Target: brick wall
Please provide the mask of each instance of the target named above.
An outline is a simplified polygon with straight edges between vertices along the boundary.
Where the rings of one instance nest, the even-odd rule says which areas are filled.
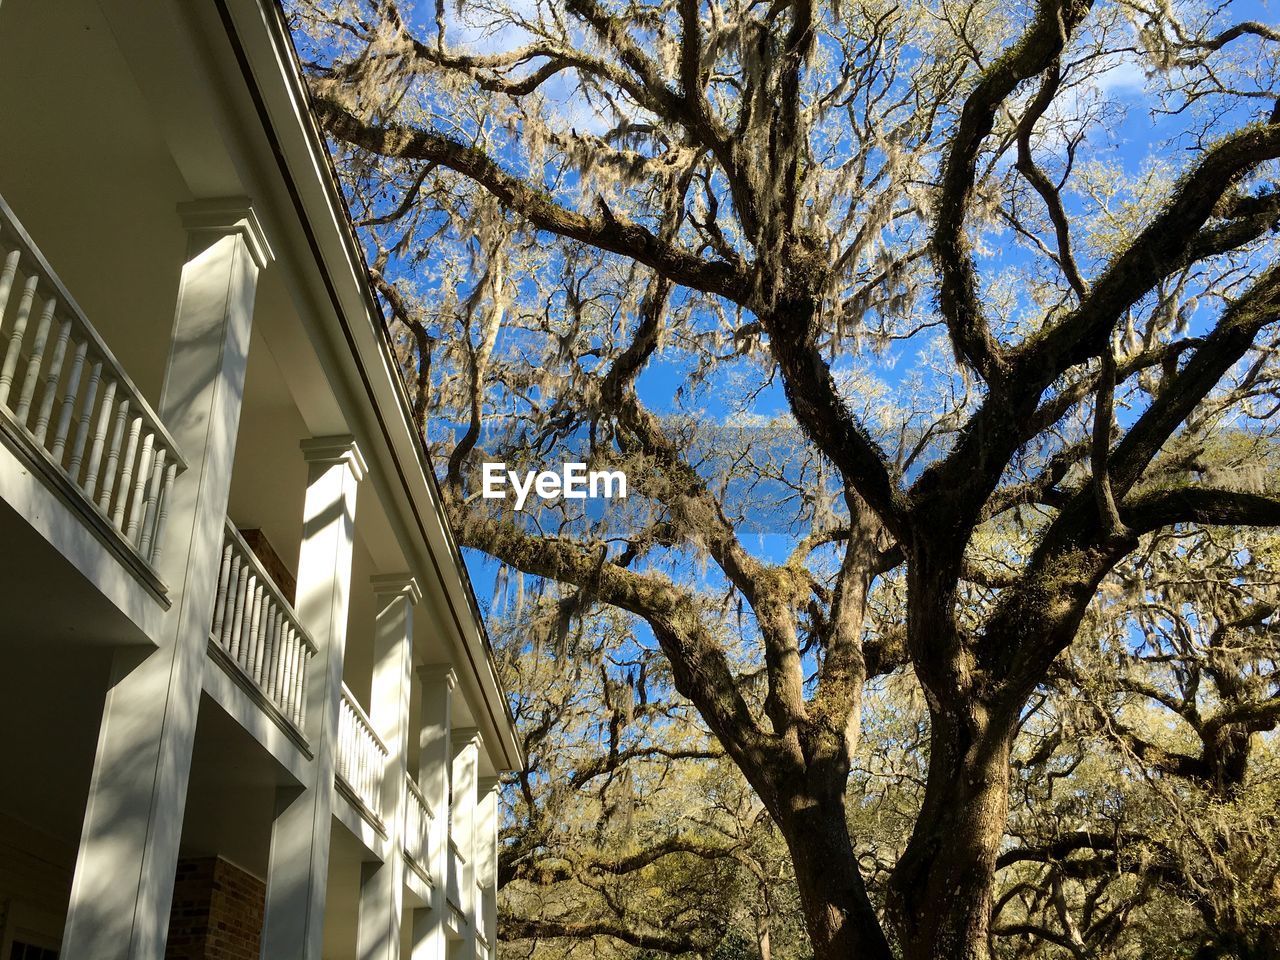
[[[180,860],[177,870],[165,960],[258,960],[265,902],[265,885],[259,879],[221,858]]]
[[[276,585],[291,603],[296,603],[296,579],[259,528],[238,530],[242,537],[261,563]]]

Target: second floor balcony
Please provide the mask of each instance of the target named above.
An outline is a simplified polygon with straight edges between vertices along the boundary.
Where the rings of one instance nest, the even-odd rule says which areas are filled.
[[[156,571],[169,494],[186,465],[180,450],[136,383],[86,315],[7,203],[0,197],[0,426],[8,443],[81,518],[86,525],[159,596],[165,590]]]

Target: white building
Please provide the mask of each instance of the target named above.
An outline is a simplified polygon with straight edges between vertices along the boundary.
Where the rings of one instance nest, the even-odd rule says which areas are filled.
[[[398,373],[275,0],[0,0],[0,608],[0,960],[156,960],[160,958],[430,960],[492,956],[496,881],[496,774],[520,764],[519,749],[462,563],[445,521]]]

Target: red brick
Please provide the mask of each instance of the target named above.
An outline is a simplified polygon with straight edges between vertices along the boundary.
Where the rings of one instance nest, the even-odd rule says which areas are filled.
[[[260,880],[219,857],[180,861],[176,874],[173,906],[171,912],[166,960],[258,960],[265,903],[265,884]]]

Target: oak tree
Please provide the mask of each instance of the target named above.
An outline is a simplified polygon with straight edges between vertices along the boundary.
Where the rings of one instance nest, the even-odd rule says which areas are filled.
[[[1170,530],[1280,525],[1280,498],[1271,477],[1251,478],[1249,442],[1204,462],[1203,448],[1228,430],[1264,444],[1273,438],[1280,277],[1272,231],[1280,216],[1280,113],[1275,99],[1280,31],[1220,9],[1151,2],[799,0],[467,0],[456,8],[367,0],[296,0],[291,6],[312,91],[404,359],[411,397],[439,460],[443,491],[459,541],[524,574],[565,585],[564,619],[601,604],[635,617],[662,650],[674,685],[751,786],[785,841],[815,958],[988,958],[1019,734],[1047,685],[1077,681],[1060,671],[1108,576]],[[868,682],[902,669],[915,676],[928,714],[924,781],[908,837],[874,900],[850,828],[847,792]],[[627,467],[637,495],[603,517],[564,504],[517,515],[477,496],[482,459],[536,460],[586,450],[582,457]],[[1131,77],[1154,144],[1135,159],[1119,149],[1133,133],[1113,95],[1118,77]],[[1196,759],[1206,779],[1230,791],[1233,748],[1215,745]],[[764,550],[751,542],[763,514],[773,536]],[[708,428],[705,412],[756,431]],[[1254,732],[1221,722],[1227,741]]]

